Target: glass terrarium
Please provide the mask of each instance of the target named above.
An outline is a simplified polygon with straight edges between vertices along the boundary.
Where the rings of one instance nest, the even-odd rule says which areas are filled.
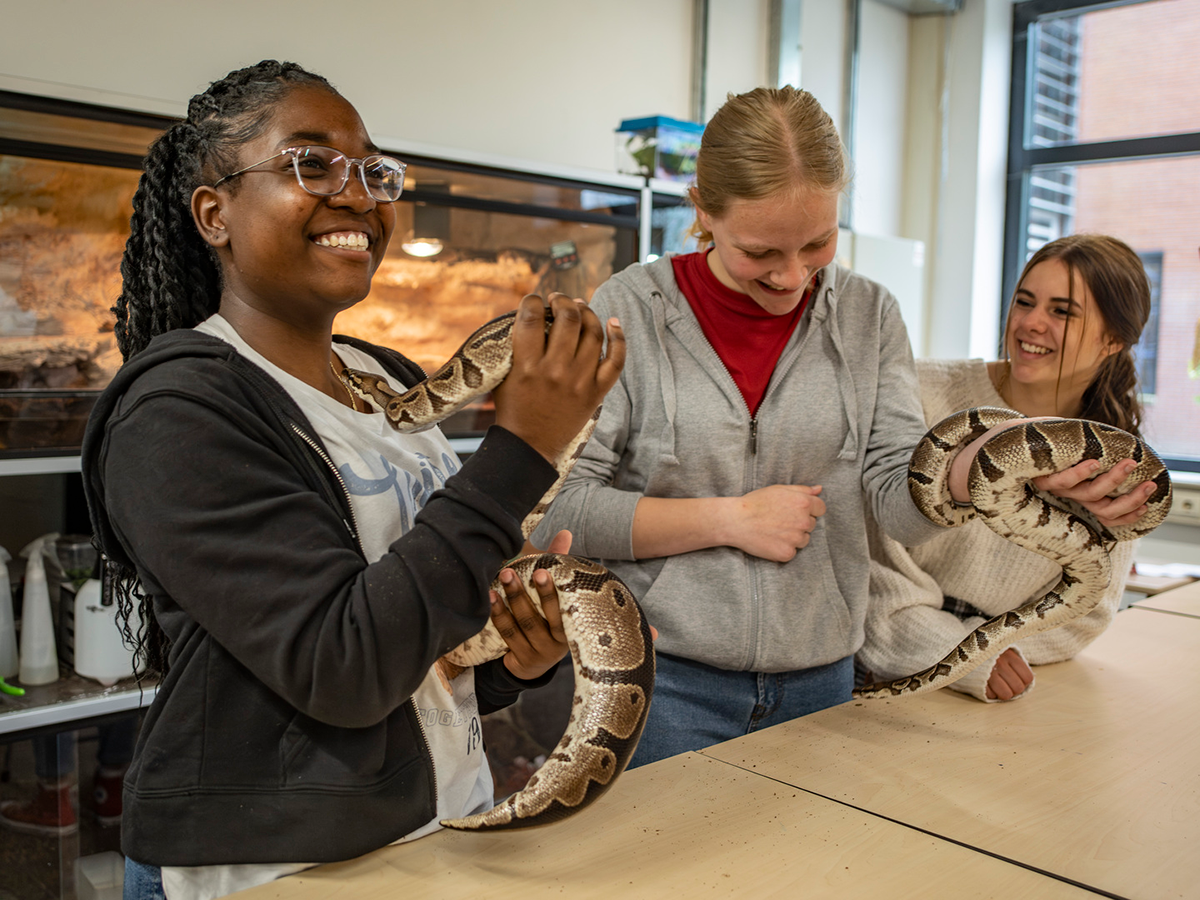
[[[587,299],[610,275],[637,260],[639,191],[628,186],[596,184],[397,154],[408,162],[404,193],[398,202],[396,230],[385,259],[376,274],[369,297],[337,317],[334,330],[396,348],[431,372],[445,361],[477,327],[514,308],[525,294],[536,293],[544,297],[555,291]],[[446,421],[442,429],[451,437],[479,436],[494,419],[491,403],[486,397]]]
[[[146,147],[172,119],[0,91],[0,458],[76,454],[91,405],[120,363],[111,308],[120,291],[119,262],[127,237],[131,202]],[[394,347],[432,372],[481,324],[515,307],[524,294],[557,291],[587,298],[608,276],[638,259],[640,190],[635,178],[549,175],[507,167],[415,156],[384,148],[409,163],[404,194],[397,204],[397,229],[369,297],[337,318],[336,331]],[[442,426],[451,438],[479,435],[493,419],[486,398]]]

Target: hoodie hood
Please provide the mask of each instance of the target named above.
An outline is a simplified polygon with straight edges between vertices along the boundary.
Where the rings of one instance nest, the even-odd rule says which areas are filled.
[[[102,467],[108,426],[114,417],[124,415],[147,398],[171,395],[219,408],[233,420],[244,419],[249,429],[264,420],[278,421],[289,434],[295,424],[320,445],[313,428],[283,388],[273,378],[222,339],[190,329],[177,329],[154,338],[145,349],[124,363],[96,401],[86,426],[81,451],[81,469],[95,545],[119,565],[133,569],[133,562],[112,527],[107,511]],[[410,385],[426,377],[420,367],[400,355],[350,337],[335,336],[335,340],[372,353],[388,371]]]
[[[834,262],[816,272],[817,285],[806,311],[781,356],[767,393],[772,391],[799,357],[815,330],[826,334],[834,355],[838,392],[846,419],[846,436],[838,454],[839,460],[854,460],[860,453],[858,402],[852,369],[849,363],[838,317],[838,299],[852,274]],[[687,299],[678,288],[671,259],[668,255],[645,265],[634,264],[614,277],[642,302],[650,318],[658,346],[665,346],[667,332],[672,331],[709,365],[720,371],[724,366],[697,322]],[[668,354],[657,354],[658,376],[662,402],[667,414],[660,439],[664,463],[678,464],[674,422],[677,409],[676,382]],[[731,403],[745,405],[740,393],[730,375],[723,387]]]

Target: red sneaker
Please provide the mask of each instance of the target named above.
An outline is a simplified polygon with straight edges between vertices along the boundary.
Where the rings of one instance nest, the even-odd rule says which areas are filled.
[[[96,770],[93,782],[93,811],[99,825],[108,826],[119,824],[122,816],[122,794],[124,770],[101,767]]]
[[[71,787],[69,782],[50,785],[39,783],[37,796],[30,802],[8,801],[0,804],[0,825],[11,830],[29,834],[49,836],[61,836],[73,833],[79,828],[70,795]]]

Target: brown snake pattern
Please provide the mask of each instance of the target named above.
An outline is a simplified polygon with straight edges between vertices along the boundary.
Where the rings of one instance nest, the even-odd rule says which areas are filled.
[[[631,759],[645,723],[654,686],[655,660],[649,627],[633,594],[612,572],[590,561],[563,555],[544,554],[522,558],[511,564],[536,604],[538,596],[530,581],[534,569],[546,568],[556,584],[575,675],[575,694],[568,727],[556,748],[523,789],[483,814],[441,822],[446,827],[465,830],[501,830],[542,825],[570,816],[591,804],[609,788]],[[390,425],[400,432],[416,431],[439,422],[498,385],[511,370],[513,312],[490,321],[470,336],[445,365],[423,382],[403,393],[395,393],[382,378],[349,368],[342,377],[349,390],[385,414]],[[483,630],[438,661],[440,666],[467,667],[500,657],[509,649],[490,620]],[[557,462],[559,477],[521,524],[527,538],[542,518],[595,427],[599,409]],[[498,580],[491,587],[503,596]]]
[[[1120,429],[1090,421],[1075,419],[1048,419],[1016,423],[985,442],[972,465],[969,478],[971,506],[959,506],[951,499],[948,487],[949,465],[958,451],[995,426],[1023,416],[1010,410],[984,407],[960,411],[933,426],[914,451],[909,472],[909,490],[920,511],[933,522],[954,528],[977,516],[997,534],[1062,566],[1062,579],[1048,593],[984,623],[935,665],[910,676],[855,689],[855,698],[883,698],[931,691],[951,684],[1020,639],[1051,629],[1093,610],[1111,581],[1109,549],[1114,542],[1134,539],[1150,532],[1164,519],[1171,506],[1171,483],[1165,466],[1145,443]],[[1138,465],[1117,490],[1121,492],[1150,479],[1157,487],[1147,501],[1148,512],[1132,525],[1104,528],[1083,506],[1036,489],[1031,480],[1089,459],[1100,460],[1104,472],[1123,459],[1132,458]]]

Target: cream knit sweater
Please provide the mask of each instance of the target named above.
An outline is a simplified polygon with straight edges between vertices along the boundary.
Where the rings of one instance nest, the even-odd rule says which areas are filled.
[[[1048,560],[1000,538],[980,521],[972,521],[911,549],[903,547],[870,523],[871,573],[865,643],[858,658],[879,680],[910,675],[937,662],[968,634],[987,620],[977,617],[964,620],[942,609],[943,595],[964,600],[993,617],[1048,591],[1060,578],[1061,568]],[[976,406],[1008,406],[994,388],[983,360],[917,360],[925,419],[930,426],[960,409]],[[1015,644],[1028,663],[1037,665],[1070,659],[1105,630],[1117,611],[1133,555],[1133,542],[1123,542],[1112,551],[1113,580],[1098,606],[1088,615]],[[985,663],[951,686],[984,701],[992,665]]]

